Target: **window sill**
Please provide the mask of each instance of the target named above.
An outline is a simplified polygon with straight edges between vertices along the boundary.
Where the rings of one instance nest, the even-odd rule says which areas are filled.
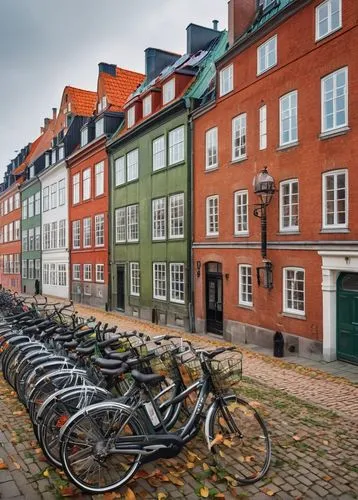
[[[332,227],[333,228],[322,228],[320,232],[320,234],[329,234],[338,233],[345,234],[350,233],[350,229],[349,228],[345,228],[337,227],[336,228]]]
[[[281,316],[290,318],[294,319],[303,320],[307,320],[306,315],[295,314],[295,313],[282,312],[281,315]]]
[[[217,171],[219,169],[219,165],[217,165],[212,167],[205,167],[204,172],[205,173],[209,173],[215,171]]]
[[[272,69],[277,66],[277,61],[275,64],[269,67],[264,69],[259,72],[257,72],[256,76],[259,77],[263,75]]]
[[[219,234],[214,235],[214,234],[212,235],[205,235],[205,238],[208,239],[217,239],[219,236]]]
[[[168,164],[168,168],[169,168],[185,165],[186,163],[185,159],[180,161],[172,164]]]
[[[253,305],[239,304],[241,303],[237,304],[237,307],[253,311],[254,309]]]
[[[345,127],[337,128],[329,131],[323,132],[318,136],[320,140],[324,140],[336,137],[347,134],[350,130],[350,127],[346,126]]]
[[[277,235],[281,236],[281,235],[285,236],[296,235],[300,235],[301,233],[300,231],[296,230],[288,231],[288,230],[286,231],[280,231],[276,233]]]
[[[287,144],[281,145],[276,148],[277,151],[284,151],[294,147],[297,147],[299,145],[299,141],[294,141],[296,142],[291,142]]]
[[[245,238],[249,237],[249,232],[244,232],[242,233],[234,234],[234,237],[237,238]]]
[[[328,33],[318,38],[315,38],[315,40],[316,44],[317,44],[324,40],[341,29],[342,29],[342,25],[341,25]]]
[[[166,238],[163,238],[159,239],[152,239],[152,243],[162,243],[167,241]]]
[[[152,170],[151,175],[154,175],[162,172],[166,170],[167,167],[165,166],[162,167],[155,170]]]
[[[233,165],[246,161],[248,159],[247,155],[241,158],[231,160],[230,164]]]

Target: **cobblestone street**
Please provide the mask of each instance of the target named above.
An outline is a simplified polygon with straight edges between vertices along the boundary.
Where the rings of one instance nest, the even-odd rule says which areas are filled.
[[[233,478],[234,468],[224,476],[219,473],[204,441],[200,435],[175,459],[150,463],[141,470],[129,486],[118,493],[99,496],[95,498],[156,499],[187,498],[191,500],[202,497],[231,499],[238,498],[264,499],[272,496],[282,499],[326,498],[347,500],[358,497],[358,387],[343,378],[337,378],[323,372],[273,359],[244,349],[244,379],[242,383],[242,395],[254,404],[263,416],[271,434],[273,446],[273,463],[266,478],[252,486],[238,486]],[[88,498],[82,495],[70,485],[61,471],[55,470],[47,464],[34,437],[30,420],[11,388],[0,378],[0,491],[2,499],[17,498],[50,500],[67,497]],[[81,315],[94,314],[100,320],[119,325],[120,330],[138,330],[150,333],[160,333],[169,329],[114,314],[99,312],[78,305],[77,309]],[[200,344],[214,343],[218,345],[218,340],[205,340],[199,336],[190,336]]]

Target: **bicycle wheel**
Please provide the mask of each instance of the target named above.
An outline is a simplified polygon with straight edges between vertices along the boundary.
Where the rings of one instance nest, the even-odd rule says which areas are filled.
[[[269,469],[271,458],[271,443],[266,426],[259,413],[244,400],[235,396],[225,396],[217,399],[213,407],[209,409],[208,416],[205,426],[206,437],[210,447],[215,456],[215,460],[219,469],[225,470],[241,484],[251,484],[261,479]]]
[[[85,387],[83,385],[60,390],[44,402],[43,409],[43,418],[39,416],[37,425],[38,431],[38,439],[44,453],[48,460],[56,467],[62,467],[60,456],[59,437],[61,429],[65,425],[69,418],[83,408],[87,406],[107,400],[111,398],[111,393],[104,389],[93,386],[89,386]]]
[[[124,405],[112,402],[107,402],[85,408],[74,415],[68,422],[61,433],[60,455],[63,468],[71,481],[82,490],[91,494],[102,494],[116,489],[126,484],[140,466],[141,455],[115,453],[115,440],[119,438],[130,438],[136,436],[145,436],[145,432],[140,422],[133,414],[131,408]]]

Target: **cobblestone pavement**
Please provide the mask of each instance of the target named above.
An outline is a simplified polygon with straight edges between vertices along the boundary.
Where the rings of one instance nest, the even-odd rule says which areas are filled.
[[[298,368],[245,351],[244,378],[242,385],[242,395],[256,406],[264,418],[270,431],[273,445],[273,462],[267,477],[253,486],[238,486],[232,476],[234,470],[229,470],[224,478],[217,470],[208,449],[200,435],[175,459],[159,461],[145,466],[127,488],[118,493],[99,496],[95,499],[106,499],[123,498],[127,500],[139,499],[176,498],[197,499],[203,493],[210,498],[235,499],[251,498],[257,500],[272,497],[283,499],[312,499],[320,498],[349,500],[358,497],[358,413],[353,401],[358,401],[354,385],[326,374]],[[50,500],[68,497],[90,498],[82,495],[69,484],[61,471],[55,470],[47,464],[35,440],[29,418],[13,391],[0,376],[0,495],[2,499]],[[96,318],[120,325],[121,330],[138,330],[156,333],[168,330],[154,325],[95,311]],[[89,309],[77,307],[80,313],[89,315]],[[199,343],[204,343],[203,338],[198,337]]]

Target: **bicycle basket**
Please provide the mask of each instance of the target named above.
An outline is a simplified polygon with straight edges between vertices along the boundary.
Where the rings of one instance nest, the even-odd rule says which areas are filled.
[[[185,351],[175,356],[179,370],[184,384],[189,385],[198,381],[203,375],[203,371],[201,363],[199,359],[193,351],[189,350],[185,350]]]
[[[242,378],[242,353],[238,351],[230,353],[225,353],[221,359],[207,359],[206,363],[211,375],[213,385],[216,391],[223,394],[230,393],[234,393],[238,391],[239,384]]]
[[[171,345],[161,345],[153,351],[154,355],[150,362],[153,373],[156,373],[167,377],[174,381],[179,379],[179,375],[175,359],[171,351]]]

